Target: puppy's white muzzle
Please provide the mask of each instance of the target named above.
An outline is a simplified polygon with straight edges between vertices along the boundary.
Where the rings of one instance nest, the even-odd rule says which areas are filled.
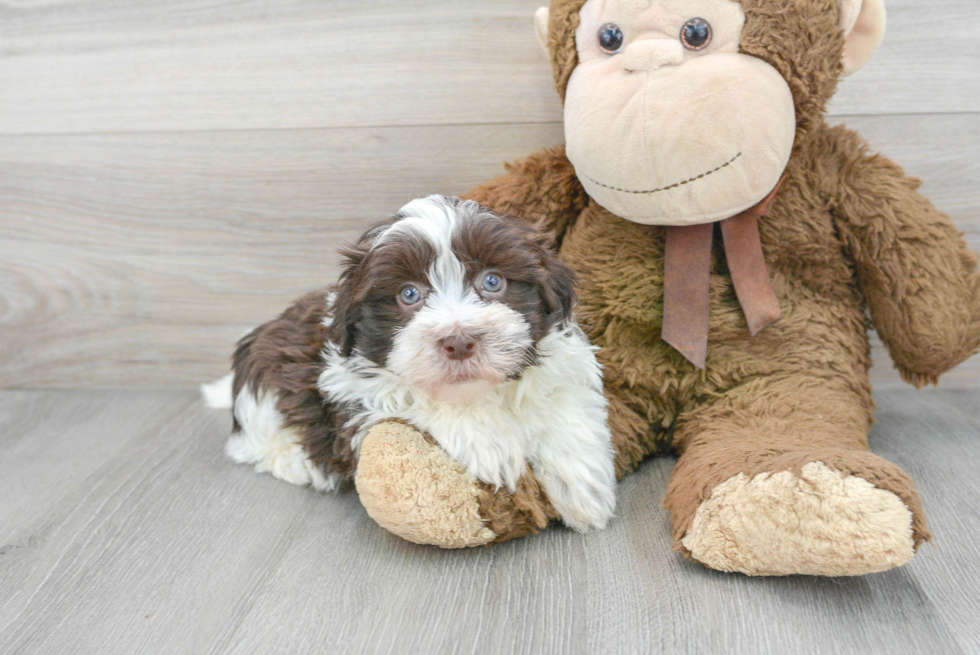
[[[471,393],[489,389],[519,372],[529,363],[532,344],[529,325],[522,314],[499,302],[486,302],[471,291],[452,298],[445,294],[433,294],[426,301],[426,305],[415,314],[407,325],[395,335],[387,367],[402,379],[433,397],[457,395],[444,387],[464,384]]]

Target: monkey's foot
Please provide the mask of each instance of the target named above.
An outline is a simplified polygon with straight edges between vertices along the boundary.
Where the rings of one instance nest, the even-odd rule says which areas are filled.
[[[798,475],[788,471],[759,474],[751,478],[741,473],[719,484],[697,509],[692,523],[680,543],[692,558],[711,568],[723,571],[736,571],[751,575],[779,575],[800,574],[834,576],[850,576],[882,571],[904,564],[914,556],[913,514],[896,493],[875,486],[862,477],[841,474],[818,461],[805,464]]]
[[[370,516],[383,528],[409,541],[448,548],[478,546],[503,541],[542,529],[556,515],[529,470],[521,479],[515,493],[494,490],[468,474],[463,466],[451,458],[437,445],[413,427],[397,422],[389,421],[373,426],[361,446],[355,483],[362,503]]]

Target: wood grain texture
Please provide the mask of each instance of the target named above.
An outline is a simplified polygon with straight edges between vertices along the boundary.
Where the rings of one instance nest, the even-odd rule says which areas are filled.
[[[504,171],[501,164],[563,140],[559,124],[504,125],[55,136],[0,136],[0,388],[184,387],[224,374],[233,343],[250,328],[273,317],[299,294],[334,281],[337,247],[416,196],[436,192],[457,194]],[[977,114],[931,116],[847,117],[843,120],[926,182],[924,192],[953,216],[975,248],[980,248],[980,166],[976,155],[980,124]],[[976,358],[948,375],[944,382],[951,387],[980,386],[980,359]],[[886,355],[877,350],[875,380],[881,385],[901,385]]]
[[[842,82],[829,108],[831,115],[857,114],[932,113],[980,111],[980,68],[976,64],[980,57],[980,5],[973,0],[935,0],[927,3],[914,0],[885,0],[887,12],[887,26],[885,40],[873,59],[862,69]],[[942,35],[950,30],[960,33],[964,38],[953,45]]]
[[[226,370],[232,344],[250,328],[276,315],[300,294],[336,280],[337,247],[389,216],[411,198],[436,192],[460,193],[502,170],[504,159],[560,141],[559,126],[400,128],[57,137],[0,137],[0,387],[185,386]]]
[[[902,465],[916,481],[924,500],[935,540],[925,548],[934,555],[918,561],[918,578],[923,589],[942,612],[945,621],[967,653],[980,653],[980,567],[977,556],[959,548],[970,535],[980,535],[980,515],[977,511],[980,487],[976,472],[976,451],[980,442],[980,390],[961,394],[933,393],[913,399],[910,394],[878,394],[878,423],[872,434],[872,446],[878,454]],[[959,598],[947,582],[955,579],[969,594]],[[980,541],[973,536],[971,548],[980,549]]]
[[[532,13],[545,0],[412,0],[249,1],[153,0],[46,0],[45,2],[0,2],[0,134],[170,131],[533,122],[559,122],[562,113],[552,85],[549,67],[533,36]],[[889,24],[885,46],[865,69],[843,83],[831,110],[836,114],[934,113],[980,111],[980,9],[974,0],[888,0]]]
[[[451,551],[412,545],[382,531],[367,517],[354,493],[319,495],[228,462],[221,452],[230,422],[225,412],[207,412],[190,392],[0,392],[0,460],[15,461],[3,470],[0,517],[17,516],[15,523],[5,523],[0,548],[0,653],[94,652],[239,653],[298,652],[391,653],[424,652],[533,653],[551,652],[688,653],[956,654],[980,651],[980,631],[974,618],[980,605],[980,522],[974,508],[979,493],[972,464],[980,455],[980,404],[977,392],[880,392],[879,422],[872,435],[875,451],[907,468],[919,483],[936,538],[902,569],[853,579],[751,578],[708,571],[673,552],[662,501],[673,463],[669,458],[650,461],[620,485],[618,516],[607,531],[582,536],[556,526],[541,534],[487,548]]]

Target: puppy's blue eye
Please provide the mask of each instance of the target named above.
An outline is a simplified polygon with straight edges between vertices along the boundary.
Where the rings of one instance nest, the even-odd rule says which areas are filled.
[[[405,286],[399,293],[399,300],[405,305],[409,306],[417,304],[422,299],[422,293],[416,286]]]
[[[499,293],[504,289],[505,281],[503,277],[496,273],[487,273],[484,277],[481,285],[482,289],[490,293]]]

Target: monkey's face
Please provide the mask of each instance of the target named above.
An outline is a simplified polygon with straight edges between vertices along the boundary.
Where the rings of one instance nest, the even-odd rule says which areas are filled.
[[[579,62],[567,84],[564,118],[567,154],[587,192],[599,204],[619,216],[638,223],[664,225],[687,225],[722,220],[756,204],[775,187],[790,157],[796,130],[794,103],[788,84],[774,68],[757,58],[738,53],[745,16],[739,3],[728,0],[588,0],[581,10],[576,40]]]

